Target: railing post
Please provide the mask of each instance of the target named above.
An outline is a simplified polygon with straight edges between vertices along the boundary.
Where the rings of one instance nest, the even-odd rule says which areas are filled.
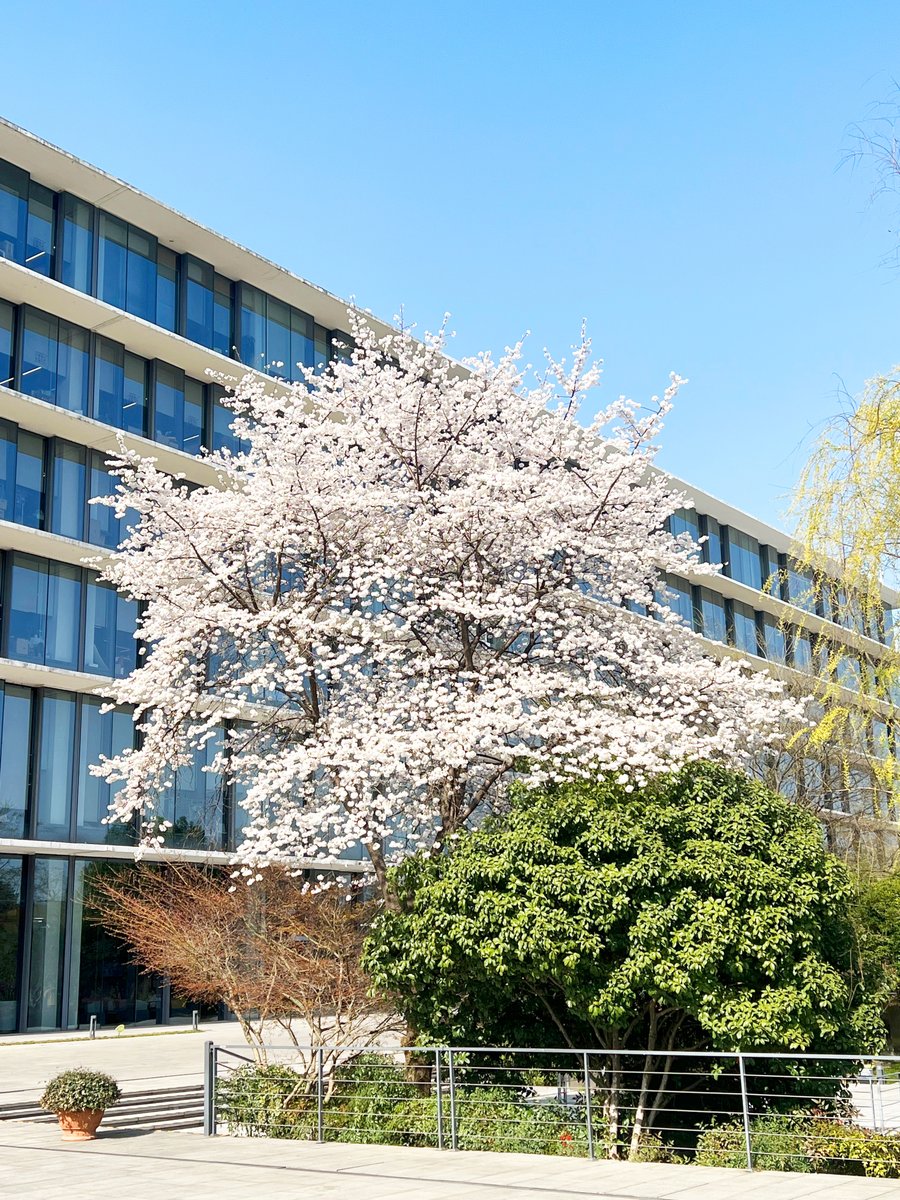
[[[440,1151],[444,1148],[443,1127],[443,1112],[440,1049],[435,1049],[435,1078],[437,1121],[437,1147]]]
[[[448,1065],[449,1087],[451,1134],[451,1146],[452,1150],[458,1150],[458,1139],[455,1082],[455,1074],[454,1053],[452,1049],[448,1048]]]
[[[741,1089],[742,1109],[747,1170],[752,1171],[753,1167],[751,1131],[749,1100],[744,1060],[743,1054],[737,1054]]]
[[[217,1062],[216,1048],[213,1041],[206,1041],[204,1049],[204,1136],[215,1136],[216,1131],[215,1091]]]
[[[594,1159],[595,1155],[593,1138],[592,1119],[592,1107],[590,1085],[589,1051],[585,1051],[583,1055],[583,1064],[585,1099],[585,1107],[587,1134],[588,1155],[590,1159]]]
[[[317,1139],[320,1143],[324,1141],[324,1050],[321,1046],[317,1052]]]

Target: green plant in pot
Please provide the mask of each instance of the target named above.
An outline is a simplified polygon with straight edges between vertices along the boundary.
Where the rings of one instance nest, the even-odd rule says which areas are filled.
[[[108,1074],[77,1067],[60,1073],[49,1082],[39,1102],[42,1108],[57,1115],[64,1141],[79,1141],[93,1139],[106,1109],[120,1098],[121,1093],[117,1082]]]

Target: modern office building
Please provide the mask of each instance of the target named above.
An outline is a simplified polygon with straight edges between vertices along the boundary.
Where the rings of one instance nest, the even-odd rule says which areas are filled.
[[[282,364],[312,365],[327,361],[347,319],[346,303],[17,127],[0,122],[0,781],[0,1032],[84,1027],[95,1015],[101,1024],[175,1019],[187,1009],[163,981],[139,975],[97,925],[85,918],[85,884],[96,865],[132,858],[130,830],[104,823],[109,787],[89,773],[90,764],[130,743],[134,729],[127,711],[101,713],[104,680],[121,676],[135,667],[135,606],[99,580],[85,559],[115,550],[121,531],[111,509],[87,504],[113,487],[104,462],[119,438],[197,483],[214,482],[201,451],[230,443],[229,413],[205,371]],[[666,579],[673,603],[716,653],[740,653],[789,676],[815,670],[815,637],[824,631],[851,649],[842,660],[848,690],[861,689],[890,632],[884,618],[858,628],[837,625],[829,588],[792,570],[788,536],[690,488],[698,507],[675,518],[676,529],[705,537],[704,556],[728,564],[720,579]],[[173,824],[169,856],[224,863],[234,842],[235,799],[215,776],[201,769],[216,751],[211,744],[204,759],[181,771],[162,812]],[[835,780],[832,810],[839,812],[852,804]]]

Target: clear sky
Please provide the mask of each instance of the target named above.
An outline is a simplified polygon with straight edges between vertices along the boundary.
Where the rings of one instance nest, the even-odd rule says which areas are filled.
[[[606,366],[605,397],[661,392],[671,369],[691,378],[665,433],[661,465],[735,504],[777,523],[814,431],[867,377],[900,361],[900,270],[884,262],[900,241],[895,210],[888,198],[870,204],[873,169],[839,167],[853,126],[894,93],[900,73],[900,4],[895,0],[602,0],[312,3],[308,0],[126,3],[46,1],[5,7],[1,110],[5,116],[329,289],[389,318],[403,306],[406,318],[430,329],[450,310],[457,356],[501,347],[531,330],[531,356],[566,352],[584,317]]]

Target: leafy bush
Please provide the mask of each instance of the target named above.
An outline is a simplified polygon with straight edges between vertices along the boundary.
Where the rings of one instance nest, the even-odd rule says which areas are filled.
[[[120,1098],[121,1093],[117,1082],[107,1074],[83,1068],[77,1068],[60,1073],[49,1082],[39,1102],[41,1107],[53,1113],[105,1110]]]
[[[754,1168],[762,1170],[827,1173],[886,1178],[900,1178],[900,1135],[878,1132],[857,1126],[807,1115],[773,1114],[754,1117],[750,1126]],[[694,1161],[702,1165],[746,1168],[743,1122],[735,1121],[706,1129],[700,1136]]]
[[[381,1056],[368,1055],[337,1071],[324,1104],[324,1136],[327,1141],[433,1147],[438,1143],[438,1103],[431,1080],[422,1083],[408,1077],[402,1067]],[[458,1144],[460,1148],[580,1156],[588,1154],[584,1106],[534,1102],[505,1087],[458,1088],[456,1094]],[[234,1133],[289,1138],[315,1138],[317,1126],[316,1096],[305,1091],[303,1081],[288,1067],[246,1065],[217,1085],[217,1115]],[[442,1094],[443,1137],[447,1146],[451,1139],[449,1094]],[[657,1160],[664,1150],[647,1140],[646,1153]],[[603,1131],[595,1116],[595,1137],[600,1148]]]
[[[808,1139],[810,1118],[772,1113],[753,1118],[751,1125],[751,1143],[754,1167],[758,1169],[809,1173],[813,1170],[809,1155]],[[694,1161],[701,1165],[740,1168],[747,1166],[743,1121],[734,1121],[726,1124],[713,1125],[703,1131],[699,1137]]]
[[[810,1156],[815,1170],[880,1178],[900,1178],[900,1135],[885,1133],[837,1122],[817,1122],[810,1128],[808,1142]]]
[[[303,1139],[315,1136],[317,1123],[315,1095],[310,1096],[301,1077],[289,1067],[276,1064],[261,1066],[248,1064],[234,1071],[231,1075],[218,1080],[216,1088],[216,1115],[228,1124],[229,1131],[249,1136],[267,1136],[281,1138]]]

